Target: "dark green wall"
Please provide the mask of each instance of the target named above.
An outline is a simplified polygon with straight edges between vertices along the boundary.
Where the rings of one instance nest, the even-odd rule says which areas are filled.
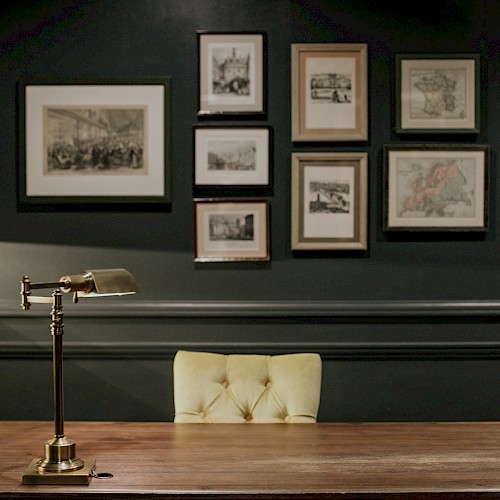
[[[2,3],[0,11],[0,282],[0,374],[4,382],[0,390],[0,419],[51,419],[49,311],[38,305],[32,314],[18,310],[19,279],[27,273],[34,281],[48,281],[89,268],[126,267],[140,283],[141,294],[118,303],[106,319],[105,306],[82,304],[67,307],[65,342],[68,358],[66,365],[67,417],[73,419],[159,420],[172,418],[171,359],[177,348],[207,349],[228,352],[316,350],[322,354],[325,364],[321,420],[457,420],[498,418],[500,405],[498,386],[499,249],[498,184],[499,108],[498,1],[467,1],[419,2],[415,4],[360,0],[104,0],[84,1],[57,0]],[[169,76],[172,80],[172,205],[163,210],[138,210],[125,205],[114,211],[74,207],[66,210],[27,210],[16,203],[16,82],[33,78],[89,78]],[[192,164],[192,127],[201,121],[197,118],[198,64],[196,30],[213,31],[265,31],[267,35],[267,115],[263,120],[225,119],[224,124],[260,123],[273,127],[273,188],[265,194],[271,205],[271,259],[270,263],[194,264],[194,246]],[[421,143],[482,144],[490,145],[489,228],[486,234],[405,234],[390,238],[382,229],[382,149],[384,144]],[[293,144],[290,139],[290,44],[316,42],[361,42],[369,44],[369,140],[361,143]],[[292,252],[290,248],[290,153],[301,151],[361,151],[369,155],[369,241],[367,252]],[[478,135],[401,137],[392,132],[394,61],[395,53],[472,53],[481,54],[481,131]],[[235,301],[236,318],[223,307],[227,301]],[[470,317],[467,306],[478,301],[478,311]],[[443,303],[451,307],[446,311],[431,309]]]

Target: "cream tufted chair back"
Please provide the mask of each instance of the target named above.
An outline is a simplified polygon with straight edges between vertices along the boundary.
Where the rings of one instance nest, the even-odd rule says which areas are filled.
[[[202,352],[178,351],[174,359],[174,389],[175,423],[312,423],[316,422],[320,399],[322,364],[319,354],[313,353],[304,353],[277,355],[234,354],[230,355]]]

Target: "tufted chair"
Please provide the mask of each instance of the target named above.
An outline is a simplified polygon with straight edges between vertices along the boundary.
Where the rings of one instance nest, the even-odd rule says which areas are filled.
[[[176,353],[173,364],[175,423],[315,423],[320,399],[322,363],[319,353],[303,353],[276,355],[233,354],[229,355],[205,352],[180,351]]]

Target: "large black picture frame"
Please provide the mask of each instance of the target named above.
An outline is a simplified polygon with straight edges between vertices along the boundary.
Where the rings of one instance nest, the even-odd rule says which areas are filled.
[[[31,79],[18,82],[18,201],[21,206],[33,206],[106,207],[119,204],[121,209],[153,204],[169,205],[171,201],[171,77],[153,78]]]

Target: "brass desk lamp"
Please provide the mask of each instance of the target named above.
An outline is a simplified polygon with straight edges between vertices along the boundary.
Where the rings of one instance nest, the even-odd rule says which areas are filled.
[[[33,303],[52,304],[51,319],[50,327],[53,341],[54,422],[55,432],[53,438],[45,442],[45,456],[41,459],[34,459],[23,475],[23,484],[89,484],[95,465],[95,459],[82,460],[76,456],[76,443],[64,435],[63,369],[62,339],[63,331],[62,293],[73,293],[73,301],[76,303],[80,297],[119,295],[129,294],[138,292],[138,285],[130,273],[124,269],[102,269],[98,270],[85,271],[78,275],[62,276],[57,282],[32,283],[28,277],[24,276],[21,282],[22,309],[28,310]],[[31,290],[46,289],[54,289],[51,297],[39,297],[31,295]]]

